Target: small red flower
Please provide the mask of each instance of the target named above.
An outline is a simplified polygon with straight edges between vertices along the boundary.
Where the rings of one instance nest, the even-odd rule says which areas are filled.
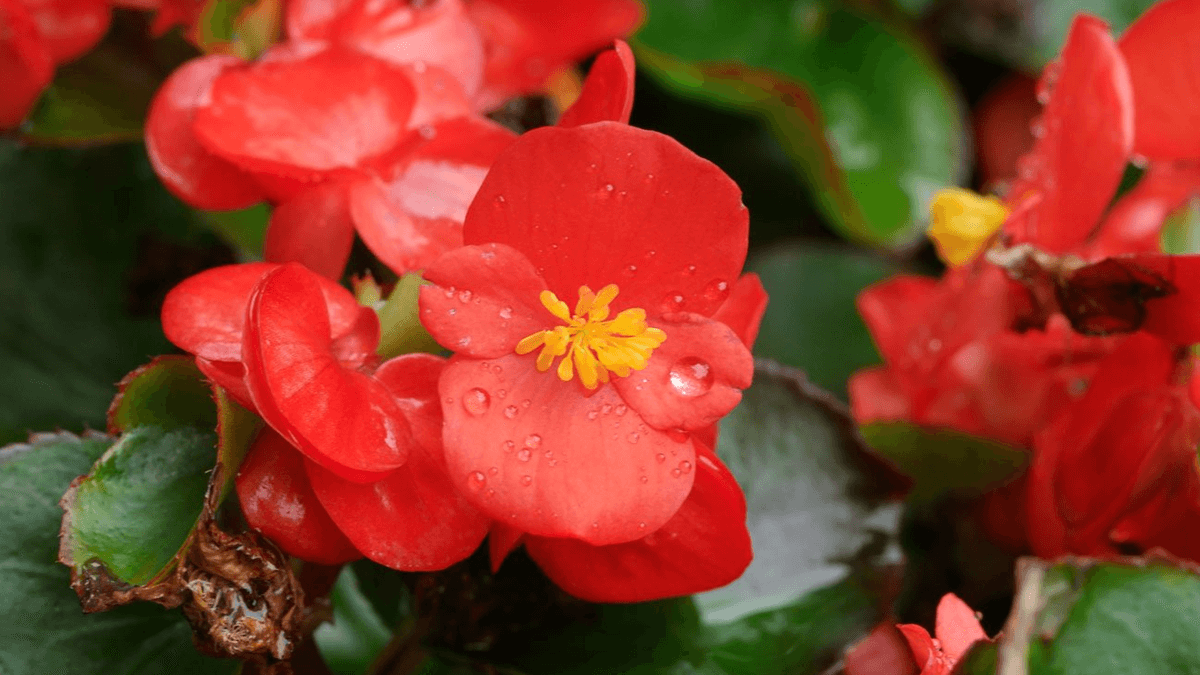
[[[989,640],[973,610],[954,594],[945,594],[937,606],[935,637],[931,637],[925,628],[914,624],[901,624],[897,626],[907,641],[922,675],[949,675],[958,661],[976,642]]]

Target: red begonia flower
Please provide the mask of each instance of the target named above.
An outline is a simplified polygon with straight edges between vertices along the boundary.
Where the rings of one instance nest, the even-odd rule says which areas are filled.
[[[484,88],[477,98],[482,110],[495,107],[512,96],[538,91],[553,73],[571,63],[612,43],[614,39],[627,37],[641,20],[643,9],[637,0],[582,0],[566,3],[549,0],[468,0],[468,13],[482,33],[487,57]]]
[[[975,642],[988,640],[973,610],[954,594],[945,594],[938,604],[935,629],[936,639],[930,636],[926,628],[913,624],[902,624],[897,626],[906,639],[922,675],[949,675],[954,666]]]
[[[897,628],[895,624],[885,622],[877,625],[866,637],[851,646],[843,656],[845,675],[917,675],[920,671],[914,660],[913,653],[902,633]]]
[[[557,124],[561,127],[569,127],[601,121],[612,121],[628,123],[632,109],[636,68],[633,53],[625,41],[617,40],[613,49],[603,52],[595,59],[586,79],[579,97],[571,107],[564,111]]]
[[[392,568],[410,571],[439,570],[467,557],[479,546],[488,531],[489,520],[473,508],[449,480],[442,451],[442,416],[438,396],[437,382],[445,360],[428,354],[407,354],[388,361],[374,373],[374,377],[386,386],[410,422],[416,442],[406,464],[374,484],[364,485],[345,480],[309,461],[308,474],[318,497],[339,528],[368,558]]]
[[[1080,253],[1085,260],[1097,260],[1122,254],[1159,252],[1161,248],[1161,232],[1167,216],[1186,203],[1188,199],[1200,193],[1200,165],[1180,163],[1151,163],[1136,185],[1119,199],[1105,217],[1100,227]]]
[[[303,455],[270,428],[265,428],[258,436],[242,464],[235,483],[242,511],[251,527],[267,536],[289,554],[310,562],[335,565],[362,557],[322,507],[308,481]]]
[[[341,277],[351,253],[355,231],[345,187],[336,183],[326,183],[303,191],[296,197],[277,206],[272,213],[264,243],[264,259],[273,262],[297,262],[317,273],[334,280]]]
[[[58,64],[73,60],[91,49],[106,34],[111,18],[111,8],[108,0],[23,0],[33,19],[53,61]]]
[[[695,468],[696,478],[691,492],[673,517],[657,530],[636,541],[605,546],[594,546],[577,539],[525,536],[524,543],[529,555],[556,584],[574,596],[594,602],[637,602],[696,593],[728,584],[741,575],[752,558],[751,541],[745,525],[746,504],[740,488],[732,475],[710,450],[698,445]]]
[[[193,126],[196,110],[209,103],[213,81],[225,71],[240,66],[241,60],[231,56],[211,55],[189,61],[172,73],[156,94],[149,109],[145,132],[147,153],[156,172],[168,189],[185,202],[199,208],[211,210],[228,210],[248,207],[264,199],[263,192],[250,175],[204,148],[196,137]]]
[[[735,184],[711,163],[700,159],[666,136],[609,121],[569,129],[543,128],[524,135],[497,160],[468,211],[463,233],[467,246],[444,256],[425,271],[431,285],[421,290],[421,319],[434,337],[456,352],[441,378],[447,462],[451,476],[476,506],[497,520],[536,536],[577,538],[595,546],[635,541],[669,521],[692,489],[696,456],[688,430],[706,428],[735,406],[754,369],[750,354],[731,327],[710,318],[729,296],[746,254],[748,217]]]
[[[1076,16],[1058,61],[1047,67],[1038,86],[1040,94],[1049,98],[1035,128],[1039,136],[1032,152],[1020,161],[1018,178],[1009,191],[1011,205],[1035,195],[1041,199],[1036,205],[1010,217],[1003,228],[1018,242],[1028,242],[1049,253],[1065,253],[1081,245],[1093,230],[1119,184],[1133,144],[1133,101],[1129,73],[1105,23],[1093,16]]]
[[[1123,33],[1119,45],[1131,75],[1136,109],[1136,131],[1135,152],[1152,160],[1200,159],[1200,113],[1192,103],[1200,98],[1200,56],[1194,47],[1200,36],[1200,3],[1193,0],[1165,0],[1150,8]]]
[[[1186,387],[1178,383],[1176,347],[1144,332],[1131,335],[1103,362],[1083,398],[1065,408],[1054,422],[1035,437],[1033,462],[1028,475],[1028,525],[1031,544],[1037,554],[1046,558],[1069,553],[1089,555],[1117,553],[1112,531],[1127,516],[1138,511],[1161,490],[1170,488],[1174,481],[1166,478],[1179,473],[1195,472],[1195,449],[1200,437],[1200,414],[1190,399]],[[1127,527],[1120,538],[1149,547],[1156,544]],[[1178,507],[1195,511],[1197,504],[1178,503]]]
[[[5,94],[0,99],[0,129],[14,127],[20,124],[53,78],[54,63],[49,50],[23,0],[0,0],[0,82],[4,83]]]

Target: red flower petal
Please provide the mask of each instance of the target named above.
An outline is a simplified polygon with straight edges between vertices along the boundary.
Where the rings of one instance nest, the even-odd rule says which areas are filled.
[[[905,392],[900,389],[890,369],[883,366],[856,371],[850,378],[848,384],[852,415],[857,422],[864,424],[879,421],[897,421],[912,420],[912,412]]]
[[[1145,331],[1177,344],[1192,344],[1200,342],[1200,255],[1169,255],[1149,253],[1117,258],[1155,272],[1173,285],[1177,292],[1164,297],[1145,301],[1146,318],[1141,327]]]
[[[1077,15],[1058,62],[1047,67],[1040,87],[1051,92],[1039,123],[1044,131],[1030,154],[1021,160],[1020,178],[1010,190],[1011,200],[1019,201],[1031,192],[1039,193],[1043,201],[1021,218],[1011,218],[1005,229],[1019,240],[1029,242],[1048,252],[1064,253],[1080,245],[1095,227],[1119,183],[1133,144],[1133,104],[1129,73],[1105,23],[1093,16]]]
[[[635,63],[633,53],[624,41],[618,39],[613,48],[597,56],[585,81],[578,100],[562,114],[557,124],[561,127],[571,127],[601,121],[628,123],[632,109],[634,95]]]
[[[493,107],[509,97],[538,90],[553,72],[612,43],[614,39],[628,36],[641,19],[643,7],[635,0],[582,0],[567,3],[550,0],[470,0],[468,10],[472,20],[481,30],[487,50],[485,90],[480,97],[480,106],[485,109]]]
[[[244,379],[245,370],[241,362],[211,361],[196,356],[195,361],[198,368],[211,382],[224,388],[239,404],[253,411],[254,404]]]
[[[333,565],[363,557],[339,530],[319,502],[305,472],[303,456],[275,432],[268,428],[260,433],[242,464],[235,483],[239,501],[247,521],[252,528],[264,534],[289,554],[310,562]]]
[[[106,34],[111,18],[111,8],[106,0],[24,0],[54,63],[62,63],[73,60],[91,49]]]
[[[372,377],[345,367],[334,354],[327,304],[321,291],[320,277],[291,262],[267,274],[256,286],[248,308],[242,360],[247,370],[246,380],[260,416],[309,458],[348,480],[370,482],[403,465],[413,443],[408,423],[384,385]],[[377,319],[373,328],[378,335]]]
[[[279,263],[298,262],[317,273],[334,280],[341,278],[350,255],[354,237],[354,228],[350,215],[346,186],[340,183],[330,183],[310,188],[297,197],[276,207],[272,214],[265,239],[264,256],[267,261]]]
[[[613,385],[627,404],[637,411],[652,428],[663,430],[683,429],[694,430],[713,424],[735,407],[741,399],[741,390],[750,385],[754,368],[753,357],[737,335],[725,324],[691,314],[682,313],[663,317],[649,324],[666,332],[666,339],[653,353],[644,369],[613,380]]]
[[[1081,253],[1086,260],[1097,260],[1122,254],[1159,252],[1160,248],[1160,236],[1166,217],[1200,191],[1200,165],[1155,163],[1150,165],[1137,184],[1116,203],[1106,216],[1100,229]]]
[[[957,596],[952,593],[947,593],[941,599],[937,607],[935,632],[945,654],[956,662],[975,642],[988,639],[972,609]]]
[[[594,546],[575,539],[526,537],[525,546],[529,554],[555,583],[576,597],[595,602],[637,602],[692,594],[728,584],[740,576],[752,559],[751,541],[745,524],[746,504],[736,480],[712,453],[702,452],[697,455],[696,477],[693,489],[675,515],[659,529],[636,541],[605,546]]]
[[[202,147],[195,135],[193,123],[196,110],[208,104],[213,80],[228,70],[242,65],[242,61],[233,56],[212,55],[190,60],[170,75],[156,94],[149,109],[145,132],[147,154],[156,172],[170,190],[182,200],[195,207],[210,210],[227,210],[244,208],[263,200],[262,191],[250,175]]]
[[[674,515],[692,487],[695,450],[686,434],[675,438],[650,428],[610,387],[601,387],[586,398],[578,381],[563,382],[552,372],[535,371],[529,358],[513,354],[488,362],[454,356],[441,378],[440,389],[446,421],[443,434],[450,477],[479,509],[511,526],[536,535],[577,538],[598,545],[633,541],[658,528]]]
[[[917,324],[934,298],[939,282],[930,277],[907,275],[898,275],[872,285],[860,292],[856,299],[857,308],[884,360],[889,362],[907,349],[913,326]]]
[[[299,41],[304,39],[329,40],[337,20],[356,4],[361,4],[363,0],[287,0],[285,15],[285,27],[289,41]]]
[[[1042,110],[1036,99],[1036,82],[1026,74],[1018,72],[1007,77],[988,91],[975,107],[973,115],[978,164],[983,184],[989,185],[1016,177],[1019,158],[1031,151],[1036,141],[1031,131],[1031,125]]]
[[[752,273],[741,276],[734,284],[729,296],[711,317],[730,327],[739,337],[748,349],[752,348],[768,303],[768,297],[758,275]]]
[[[407,125],[415,100],[415,89],[407,76],[395,67],[371,57],[334,48],[297,58],[265,59],[245,69],[226,72],[213,83],[211,104],[196,111],[195,132],[207,148],[244,168],[265,173],[316,181],[337,174],[355,174],[357,168],[373,161],[383,162],[391,153],[405,151]]]
[[[541,128],[523,135],[497,159],[470,208],[463,229],[466,244],[504,243],[525,253],[557,296],[573,302],[582,284],[597,290],[613,282],[621,290],[612,306],[614,313],[628,307],[642,307],[651,315],[684,310],[709,317],[728,296],[731,283],[738,278],[746,254],[749,215],[740,200],[740,190],[717,166],[698,157],[669,137],[610,121],[572,128]]]
[[[415,6],[398,0],[386,0],[382,2],[355,2],[340,17],[328,39],[391,63],[416,65],[420,69],[430,65],[443,69],[469,93],[474,94],[483,82],[484,60],[483,38],[469,18],[461,0],[442,0]]]
[[[940,649],[934,645],[932,637],[923,627],[913,624],[901,624],[897,626],[907,642],[917,664],[921,669],[921,675],[939,675],[950,672],[941,658]]]
[[[914,662],[912,651],[902,635],[893,624],[881,623],[875,627],[869,635],[850,647],[843,656],[843,661],[846,675],[917,675],[919,670]]]
[[[376,377],[389,388],[410,421],[417,443],[404,466],[374,484],[364,485],[345,480],[309,461],[308,471],[318,497],[342,530],[368,558],[392,568],[409,571],[428,571],[442,569],[469,556],[487,535],[490,521],[471,506],[449,480],[441,448],[441,416],[436,385],[445,360],[426,354],[409,354],[387,361],[376,373]]]
[[[519,340],[547,328],[553,318],[537,300],[545,285],[528,260],[516,250],[504,245],[491,244],[483,246],[465,246],[444,255],[425,271],[424,278],[434,285],[422,287],[419,301],[421,322],[439,343],[461,355],[479,358],[496,358],[513,354]]]
[[[462,245],[462,220],[494,157],[516,137],[512,132],[482,118],[459,118],[430,127],[434,137],[405,160],[404,166],[392,181],[373,179],[356,182],[351,191],[351,210],[360,235],[373,253],[398,274],[427,267],[441,255]]]
[[[490,566],[494,574],[499,569],[503,561],[522,541],[524,533],[518,529],[508,526],[501,522],[493,522],[488,537]]]
[[[0,34],[0,82],[4,82],[5,94],[0,100],[0,130],[19,125],[39,98],[42,91],[53,78],[54,66],[49,50],[27,8],[22,0],[0,0],[0,26],[3,30]]]
[[[1195,47],[1200,35],[1200,4],[1190,0],[1167,0],[1155,4],[1127,29],[1120,39],[1120,49],[1127,63],[1132,82],[1136,109],[1136,132],[1135,151],[1153,160],[1200,159],[1200,111],[1188,103],[1200,99],[1200,56]]]

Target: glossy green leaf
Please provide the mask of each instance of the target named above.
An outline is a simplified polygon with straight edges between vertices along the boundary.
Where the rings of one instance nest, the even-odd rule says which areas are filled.
[[[860,431],[868,444],[881,456],[893,463],[901,473],[912,479],[914,484],[910,496],[915,499],[928,500],[953,492],[965,495],[978,495],[1017,476],[1028,465],[1030,453],[1026,450],[990,439],[972,436],[949,428],[930,429],[904,422],[882,422],[864,425]]]
[[[647,7],[647,21],[635,38],[641,65],[674,90],[725,106],[738,106],[764,117],[793,159],[830,224],[847,236],[866,243],[897,246],[913,241],[926,219],[927,202],[936,189],[960,182],[967,166],[966,146],[959,104],[951,85],[919,43],[904,32],[830,0],[777,0],[756,4],[753,12],[735,0],[715,0],[698,5],[680,0],[652,0]]]
[[[998,646],[993,642],[980,641],[971,647],[955,666],[953,675],[996,675],[998,666]]]
[[[189,536],[201,512],[210,471],[216,461],[214,433],[188,428],[137,427],[122,436],[62,501],[65,511],[62,550],[78,573],[83,574],[86,567],[99,561],[114,578],[131,585],[143,585],[161,577]]]
[[[0,141],[0,443],[21,440],[30,429],[57,427],[80,432],[87,426],[102,429],[117,380],[153,355],[172,350],[159,328],[158,305],[169,287],[206,263],[207,247],[189,212],[162,188],[149,166],[141,146],[129,145],[82,150],[21,148]]]
[[[1172,254],[1191,254],[1200,253],[1200,199],[1193,197],[1184,205],[1170,214],[1164,223],[1160,236],[1163,251]]]
[[[231,675],[238,668],[238,662],[204,657],[193,648],[190,628],[179,613],[146,603],[97,614],[83,615],[77,596],[70,586],[69,570],[55,561],[61,515],[58,500],[73,478],[87,471],[112,442],[108,437],[78,436],[61,433],[37,436],[29,443],[0,448],[0,557],[0,633],[0,671],[7,675],[44,675],[55,672],[82,675]]]
[[[1024,558],[1019,566],[1016,602],[998,647],[1001,663],[1011,659],[1028,660],[1028,670],[1016,669],[1011,672],[1027,672],[1032,675],[1078,673],[1097,675],[1183,675],[1200,673],[1200,581],[1200,576],[1194,567],[1181,565],[1164,559],[1147,558],[1110,561],[1071,559],[1056,563]]]
[[[750,260],[748,270],[758,273],[770,298],[754,348],[755,354],[803,370],[813,383],[845,399],[847,380],[854,371],[880,361],[870,336],[856,309],[855,298],[860,290],[897,272],[896,265],[882,258],[846,248],[823,245],[793,243],[766,250]]]
[[[392,637],[392,631],[376,611],[370,601],[361,588],[353,567],[348,565],[343,568],[333,589],[331,597],[333,612],[333,623],[324,623],[315,630],[313,637],[327,666],[337,675],[361,675],[367,672]]]
[[[271,212],[271,208],[264,203],[236,211],[212,212],[203,212],[199,214],[200,221],[237,252],[241,262],[262,261],[266,229],[268,225]]]
[[[165,428],[193,427],[209,430],[215,429],[217,419],[212,390],[190,357],[164,355],[130,373],[119,385],[119,392],[109,411],[109,430],[126,430],[141,426],[157,426]]]

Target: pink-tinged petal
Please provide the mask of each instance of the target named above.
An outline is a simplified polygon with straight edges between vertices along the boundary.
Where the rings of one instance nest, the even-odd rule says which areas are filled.
[[[1128,67],[1133,86],[1136,129],[1135,152],[1153,160],[1200,159],[1200,111],[1188,103],[1200,99],[1200,52],[1196,49],[1200,38],[1200,4],[1192,0],[1166,0],[1151,7],[1123,33],[1119,45]]]
[[[276,263],[299,262],[315,272],[333,280],[340,279],[349,258],[354,238],[354,226],[351,219],[346,186],[340,183],[329,183],[313,187],[294,199],[277,206],[271,216],[265,239],[264,256],[267,261]]]
[[[715,165],[699,157],[669,137],[610,121],[566,129],[546,126],[523,135],[497,159],[469,209],[463,230],[466,244],[499,242],[524,252],[557,296],[572,302],[583,284],[596,290],[614,282],[621,290],[611,307],[615,313],[629,307],[642,307],[650,316],[682,310],[710,316],[727,297],[743,266],[748,239],[748,216],[737,185]]]
[[[22,0],[0,0],[0,82],[4,83],[5,94],[0,100],[0,129],[14,127],[20,124],[53,78],[54,64],[47,46],[41,37],[34,21]]]
[[[480,93],[480,108],[490,109],[510,97],[539,90],[552,73],[630,34],[641,20],[643,9],[637,0],[585,0],[567,3],[550,0],[472,0],[467,7],[472,20],[481,30],[486,48],[485,91]]]
[[[408,124],[410,129],[418,129],[424,138],[436,133],[431,125],[441,122],[474,114],[474,109],[461,83],[449,72],[437,66],[400,64],[396,66],[407,74],[414,87],[416,99]]]
[[[375,378],[345,367],[334,354],[328,310],[319,280],[324,279],[292,262],[268,273],[255,287],[247,312],[242,358],[247,371],[246,380],[257,409],[266,422],[309,458],[345,479],[361,482],[375,481],[405,463],[413,442],[409,424],[385,386]]]
[[[752,348],[768,304],[768,296],[757,274],[751,273],[742,276],[734,284],[729,296],[711,317],[729,326],[739,337],[748,349]]]
[[[898,624],[897,627],[905,639],[920,670],[921,675],[934,675],[948,672],[948,668],[939,668],[945,665],[941,657],[940,649],[933,643],[933,639],[923,627],[913,624]]]
[[[902,633],[899,632],[894,624],[881,623],[865,638],[851,646],[842,657],[846,675],[916,675],[920,672],[914,661],[913,655]]]
[[[355,182],[350,188],[350,210],[354,224],[362,240],[375,256],[398,275],[420,270],[430,265],[443,254],[461,246],[461,223],[448,218],[427,218],[410,214],[395,202],[388,185],[376,178]]]
[[[53,61],[58,64],[73,60],[91,49],[106,34],[111,18],[111,8],[107,0],[24,0]]]
[[[411,571],[439,570],[467,557],[479,546],[488,531],[490,521],[473,507],[449,480],[441,447],[442,416],[438,398],[438,379],[446,360],[427,354],[407,354],[388,361],[375,373],[376,378],[386,386],[409,421],[417,443],[404,466],[374,484],[364,485],[347,481],[311,462],[308,471],[318,496],[340,528],[368,558],[392,568]]]
[[[1200,255],[1169,255],[1149,253],[1115,259],[1132,263],[1155,272],[1174,287],[1175,292],[1165,297],[1146,300],[1145,305],[1145,320],[1141,327],[1143,331],[1154,334],[1176,344],[1186,345],[1200,342]]]
[[[561,382],[554,372],[538,372],[531,356],[510,355],[490,361],[453,357],[443,374],[439,386],[446,422],[443,433],[450,478],[476,506],[493,518],[534,535],[577,538],[598,545],[633,541],[659,528],[674,515],[690,491],[694,477],[695,449],[687,434],[668,435],[650,428],[610,387],[601,387],[588,397],[578,381]]]
[[[1048,252],[1065,253],[1080,245],[1094,228],[1120,182],[1133,142],[1133,101],[1128,69],[1104,22],[1090,15],[1076,16],[1059,60],[1047,67],[1040,85],[1050,96],[1038,123],[1043,131],[1032,152],[1020,161],[1019,178],[1010,191],[1011,199],[1018,201],[1031,193],[1041,194],[1042,202],[1021,218],[1010,218],[1005,228],[1018,241],[1031,243]]]
[[[633,54],[628,45],[622,40],[617,40],[613,48],[600,54],[593,63],[577,101],[563,113],[558,122],[559,127],[569,127],[603,121],[628,123],[633,103],[636,66]]]
[[[253,411],[254,404],[245,381],[245,370],[241,362],[211,361],[197,356],[195,360],[198,368],[211,382],[224,388],[239,404]]]
[[[243,62],[234,56],[211,55],[190,60],[170,75],[154,97],[149,110],[145,132],[147,154],[156,172],[170,190],[182,200],[195,207],[208,210],[227,210],[244,208],[264,200],[263,192],[251,176],[232,164],[212,154],[198,142],[193,125],[196,110],[209,105],[213,81],[224,72],[241,66]]]
[[[488,537],[490,565],[493,573],[497,572],[501,566],[503,561],[522,541],[524,533],[518,529],[509,526],[501,522],[493,522]]]
[[[349,6],[327,38],[390,63],[415,65],[419,70],[429,66],[443,69],[469,93],[473,94],[482,86],[484,67],[484,50],[482,36],[467,15],[462,0],[446,0],[418,5],[398,0],[385,0],[372,2],[357,2]]]
[[[1117,202],[1105,217],[1101,227],[1082,252],[1084,259],[1092,261],[1123,254],[1159,252],[1161,246],[1160,237],[1167,216],[1200,192],[1200,164],[1170,164],[1156,163],[1149,166],[1138,183]]]
[[[333,565],[363,557],[339,530],[319,502],[306,475],[303,456],[278,434],[268,428],[261,432],[241,465],[235,484],[242,511],[251,527],[267,536],[289,554],[310,562]]]
[[[330,39],[332,30],[336,25],[336,21],[354,5],[362,4],[362,0],[287,0],[285,11],[285,28],[289,41],[298,41],[306,39],[326,41]]]
[[[693,594],[728,584],[740,576],[752,559],[751,540],[745,524],[746,504],[736,480],[712,453],[704,452],[697,455],[696,478],[692,491],[674,516],[659,529],[636,541],[605,546],[594,546],[575,539],[536,537],[527,537],[525,545],[529,554],[555,583],[572,595],[594,602],[637,602]]]
[[[244,69],[228,71],[212,83],[211,104],[196,111],[195,131],[205,147],[248,170],[313,181],[340,175],[357,175],[361,166],[408,150],[407,124],[415,101],[415,91],[404,71],[371,57],[338,49],[329,49],[297,60],[266,59]]]
[[[876,367],[857,371],[849,378],[848,385],[852,416],[861,424],[882,421],[912,421],[912,411],[906,394],[899,386],[890,369],[883,367]]]
[[[693,314],[682,313],[663,317],[648,323],[666,332],[666,339],[652,354],[643,370],[633,372],[627,377],[614,377],[613,385],[627,404],[637,411],[652,428],[663,430],[694,430],[713,424],[735,407],[741,399],[741,390],[750,385],[754,368],[753,357],[737,335],[725,324]]]
[[[513,353],[518,342],[528,336],[551,327],[555,319],[540,303],[538,298],[545,285],[530,263],[521,253],[507,246],[492,244],[481,246],[464,246],[443,256],[425,270],[424,278],[433,285],[422,287],[419,301],[421,322],[438,343],[460,354],[480,358],[496,358]]]
[[[906,275],[898,275],[872,285],[860,292],[856,300],[857,308],[884,360],[891,361],[906,350],[914,324],[918,322],[933,300],[938,288],[938,280],[929,277]]]
[[[988,639],[974,611],[956,595],[947,592],[941,599],[937,607],[935,631],[944,653],[957,662],[975,642]]]

